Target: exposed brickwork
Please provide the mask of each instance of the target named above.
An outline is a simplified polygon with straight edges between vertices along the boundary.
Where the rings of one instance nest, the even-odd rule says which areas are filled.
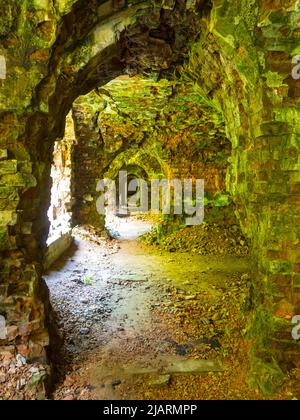
[[[211,14],[205,2],[196,2],[202,11],[200,16],[193,10],[186,11],[184,2],[177,2],[175,8],[170,4],[162,10],[161,5],[148,9],[139,4],[128,8],[122,2],[114,3],[110,9],[100,8],[96,0],[73,2],[58,2],[57,9],[52,2],[17,2],[6,0],[0,19],[0,55],[5,55],[7,67],[6,79],[0,79],[0,243],[1,257],[0,310],[8,323],[8,337],[1,345],[15,343],[19,351],[32,357],[41,357],[48,342],[46,318],[48,300],[41,278],[43,253],[48,230],[47,211],[49,204],[51,154],[54,141],[63,136],[65,117],[76,97],[106,83],[127,70],[133,73],[161,68],[165,74],[182,62],[181,51],[187,52],[188,40],[194,42],[200,25],[202,32],[197,54],[190,61],[194,80],[205,93],[207,99],[223,111],[228,136],[232,144],[231,168],[228,177],[228,186],[235,201],[243,231],[251,238],[258,279],[253,286],[253,331],[260,331],[259,337],[255,336],[256,354],[254,361],[262,373],[257,379],[267,392],[280,383],[280,372],[275,360],[284,368],[287,363],[299,364],[299,346],[290,336],[290,317],[300,309],[299,274],[299,186],[300,182],[299,143],[299,115],[300,81],[292,79],[292,56],[299,51],[299,0],[279,1],[239,0],[214,2]],[[174,29],[175,36],[167,40],[163,33],[166,26]],[[117,26],[110,18],[118,11]],[[109,41],[104,46],[100,41],[104,38]],[[104,22],[108,32],[102,33]]]
[[[79,95],[87,93],[96,86],[101,86],[124,72],[125,68],[134,67],[142,71],[156,65],[156,57],[163,61],[165,70],[173,69],[176,63],[182,60],[181,54],[187,52],[187,37],[195,38],[197,31],[195,23],[198,17],[194,10],[186,10],[185,3],[179,4],[173,19],[172,11],[161,13],[161,6],[154,7],[143,2],[109,2],[99,9],[99,1],[93,0],[88,3],[84,0],[64,2],[56,1],[57,7],[51,2],[29,2],[25,0],[17,4],[9,0],[4,4],[0,20],[1,36],[0,55],[5,56],[7,68],[6,78],[0,80],[0,204],[1,295],[0,311],[5,317],[9,333],[6,340],[1,340],[1,346],[12,344],[22,347],[22,352],[32,358],[45,356],[45,348],[48,344],[47,309],[49,301],[41,278],[42,264],[49,227],[47,212],[50,202],[50,174],[53,146],[56,140],[63,137],[65,118],[73,102]],[[154,41],[148,59],[144,62],[131,62],[126,28],[131,26],[136,40],[144,36],[146,26],[150,28],[144,41],[148,43],[154,29],[159,40],[162,22],[167,19],[169,25],[178,24],[179,20],[184,31],[175,39]],[[121,40],[120,33],[124,34]]]
[[[299,312],[298,292],[295,287],[299,254],[299,140],[299,84],[291,77],[293,52],[299,47],[299,1],[292,1],[288,4],[281,2],[259,2],[253,1],[218,5],[209,24],[212,31],[195,58],[197,67],[201,68],[197,81],[206,92],[214,92],[213,96],[223,110],[228,136],[233,146],[230,169],[228,177],[228,185],[238,209],[238,216],[244,231],[252,242],[253,255],[257,265],[257,280],[254,285],[253,304],[254,317],[253,328],[257,354],[264,362],[264,372],[257,380],[267,392],[278,385],[274,376],[274,353],[281,366],[286,367],[287,358],[294,365],[299,365],[299,344],[291,339],[291,317]],[[233,23],[232,16],[239,16]],[[211,79],[206,76],[213,73]]]
[[[103,220],[96,210],[96,201],[98,197],[96,190],[97,180],[107,177],[117,177],[119,170],[125,169],[130,172],[133,166],[138,166],[148,179],[163,178],[172,179],[176,178],[184,180],[185,178],[204,179],[206,196],[213,200],[226,192],[225,179],[231,147],[230,142],[225,137],[223,120],[199,103],[199,96],[195,94],[191,85],[176,86],[172,83],[165,80],[160,83],[139,78],[125,79],[121,78],[106,86],[98,94],[94,92],[78,99],[73,106],[73,115],[75,122],[77,142],[74,151],[74,196],[75,200],[74,213],[74,223],[91,223],[99,227],[103,227]],[[148,106],[145,113],[145,102]]]

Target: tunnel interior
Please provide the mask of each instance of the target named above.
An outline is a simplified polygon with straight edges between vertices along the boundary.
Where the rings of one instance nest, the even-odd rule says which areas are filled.
[[[59,399],[87,399],[95,392],[98,398],[152,397],[181,398],[180,388],[196,398],[296,398],[299,393],[299,339],[292,334],[292,323],[300,312],[299,190],[299,84],[292,61],[299,52],[299,0],[285,2],[190,0],[124,1],[76,0],[51,2],[22,0],[18,3],[8,0],[0,17],[0,56],[5,58],[6,72],[0,78],[0,321],[4,328],[0,337],[0,394],[4,398],[30,399],[47,395]],[[185,215],[139,213],[133,218],[145,234],[120,243],[107,224],[110,215],[99,214],[97,182],[102,179],[116,180],[120,171],[126,171],[129,182],[141,177],[149,187],[153,180],[204,180],[205,222],[196,226],[185,226]],[[183,363],[181,357],[198,372],[209,373],[207,361],[212,363],[213,375],[197,380],[178,375],[178,363]],[[72,371],[83,367],[92,372],[88,378],[72,377]],[[132,351],[131,340],[141,366],[132,365],[126,358]],[[137,370],[147,387],[138,392],[140,385],[132,380]],[[129,218],[112,214],[124,227]],[[109,359],[113,364],[113,378],[105,369]],[[9,365],[16,359],[16,373],[9,372]],[[78,380],[81,385],[74,392],[69,391]],[[139,338],[149,332],[149,343]],[[206,393],[211,384],[215,394]],[[26,375],[21,386],[19,375]]]

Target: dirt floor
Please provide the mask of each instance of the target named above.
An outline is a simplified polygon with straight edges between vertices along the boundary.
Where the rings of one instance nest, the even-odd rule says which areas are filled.
[[[56,364],[59,368],[60,380],[53,395],[53,399],[160,399],[253,399],[264,398],[258,390],[247,387],[247,343],[244,339],[246,325],[248,285],[251,280],[248,258],[229,256],[207,256],[195,254],[160,251],[136,240],[108,240],[100,238],[80,228],[76,233],[73,247],[68,254],[53,267],[46,277],[63,345],[56,353]],[[280,394],[271,398],[294,399],[300,396],[296,388],[292,393],[288,384]]]

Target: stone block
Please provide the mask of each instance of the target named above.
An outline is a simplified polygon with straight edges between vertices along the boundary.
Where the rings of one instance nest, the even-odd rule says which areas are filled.
[[[30,341],[29,348],[29,361],[35,361],[37,360],[41,362],[45,362],[46,358],[45,351],[44,347],[42,345],[31,342]]]
[[[283,261],[280,260],[276,261],[270,261],[269,264],[269,269],[272,274],[288,274],[292,272],[292,263],[289,261],[281,260]]]
[[[31,234],[32,232],[32,223],[28,222],[22,224],[21,229],[22,234],[27,235]]]
[[[284,275],[279,275],[275,276],[272,278],[275,284],[276,283],[278,286],[283,287],[291,287],[292,285],[292,275],[288,275],[290,274],[285,275],[283,274]]]
[[[13,200],[17,200],[18,198],[18,194],[15,188],[6,186],[0,186],[0,199],[8,199],[9,201]]]
[[[175,6],[175,0],[163,0],[162,4],[162,8],[168,10],[173,10]],[[188,3],[191,3],[191,0],[188,0]]]
[[[8,155],[7,149],[0,149],[0,161],[3,160],[7,159]]]
[[[52,243],[49,244],[45,255],[44,264],[44,268],[46,269],[50,268],[53,263],[69,248],[72,243],[73,239],[71,233],[72,232],[69,232],[55,239]]]
[[[12,325],[7,327],[7,333],[6,337],[8,341],[13,341],[19,334],[19,330],[18,326]]]
[[[4,210],[6,211],[0,211],[0,226],[12,226],[16,224],[17,222],[17,213],[14,211]]]
[[[0,211],[9,210],[16,210],[18,206],[19,201],[16,201],[4,199],[0,199]]]
[[[17,171],[17,161],[15,160],[3,160],[5,161],[0,161],[0,176],[2,175],[11,174],[15,174]]]
[[[40,320],[39,319],[29,322],[21,322],[19,325],[20,336],[28,336],[34,331],[38,330],[40,327]]]
[[[292,301],[292,287],[290,286],[279,286],[277,287],[276,296],[279,297],[286,299],[288,301]]]
[[[293,288],[299,290],[300,292],[300,274],[298,275],[293,275]]]
[[[31,174],[32,172],[32,163],[29,161],[21,161],[23,162],[18,162],[18,170],[23,173]]]
[[[27,358],[29,353],[29,346],[24,344],[21,344],[17,346],[17,350],[18,354],[21,354],[22,356]]]
[[[36,180],[32,175],[23,173],[17,173],[13,174],[9,174],[2,176],[2,177],[0,181],[0,185],[4,185],[6,186],[8,185],[12,187],[25,187],[29,188],[31,187],[35,187],[37,184]]]
[[[297,310],[300,310],[300,289],[298,292],[298,290],[293,293],[293,303],[295,306]]]
[[[13,345],[10,345],[6,346],[1,346],[0,349],[0,357],[4,358],[3,359],[2,363],[7,366],[12,362],[15,357],[15,346]]]

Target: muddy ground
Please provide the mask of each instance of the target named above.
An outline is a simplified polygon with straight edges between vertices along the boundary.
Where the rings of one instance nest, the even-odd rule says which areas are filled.
[[[253,280],[249,258],[225,254],[223,250],[228,248],[228,240],[223,247],[220,240],[217,245],[223,249],[220,255],[201,255],[197,252],[167,251],[140,242],[137,237],[150,227],[135,221],[131,227],[129,220],[119,226],[114,225],[110,232],[118,239],[99,237],[91,228],[79,228],[74,230],[74,242],[70,250],[44,276],[49,289],[53,312],[52,327],[56,326],[57,334],[50,350],[53,368],[51,378],[56,380],[48,398],[57,400],[120,399],[176,400],[185,399],[300,399],[300,372],[296,370],[289,373],[285,385],[278,394],[267,397],[261,394],[260,390],[248,385],[249,362],[248,358],[247,321],[249,317],[249,286]],[[13,345],[11,351],[0,352],[0,399],[43,399],[45,395],[43,384],[49,373],[49,368],[37,362],[31,363],[19,353],[16,358]],[[212,242],[217,231],[212,230]],[[184,238],[187,244],[192,238]],[[209,230],[205,235],[208,240]]]
[[[258,389],[248,387],[247,382],[248,361],[247,356],[248,343],[244,340],[246,331],[248,287],[251,277],[248,258],[228,256],[210,256],[161,251],[135,240],[107,240],[80,230],[75,235],[74,244],[69,253],[53,267],[46,277],[63,345],[56,355],[56,364],[59,368],[60,376],[52,398],[65,400],[80,399],[249,399],[265,398]],[[296,398],[297,390],[293,394],[288,387],[274,398]]]

